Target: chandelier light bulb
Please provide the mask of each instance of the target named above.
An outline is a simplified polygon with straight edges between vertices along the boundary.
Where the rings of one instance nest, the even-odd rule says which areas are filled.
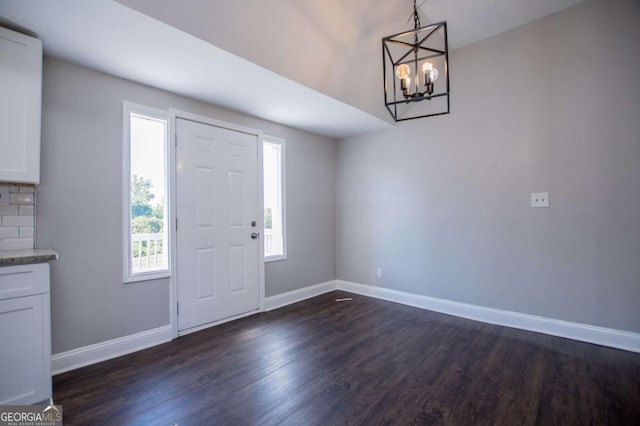
[[[438,68],[433,67],[433,64],[429,62],[425,62],[422,66],[422,70],[424,75],[424,83],[426,84],[435,82],[437,80],[439,73],[437,69]]]
[[[411,71],[409,65],[405,64],[400,64],[396,69],[396,75],[399,79],[403,80],[410,76]]]

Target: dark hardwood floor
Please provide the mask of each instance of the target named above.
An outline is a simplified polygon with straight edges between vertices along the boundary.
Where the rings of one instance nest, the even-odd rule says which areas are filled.
[[[307,425],[365,424],[530,425],[640,425],[640,354],[632,353],[530,332],[485,324],[341,292],[333,292],[297,304],[202,331],[153,348],[53,377],[55,403],[63,404],[65,425],[239,425],[270,424]],[[336,297],[354,297],[352,302],[335,302]]]

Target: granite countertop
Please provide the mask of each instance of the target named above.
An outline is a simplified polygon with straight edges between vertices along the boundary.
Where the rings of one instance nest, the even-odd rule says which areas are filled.
[[[58,259],[58,253],[51,249],[30,249],[26,250],[8,250],[0,251],[0,266],[10,266],[30,264],[43,263]]]

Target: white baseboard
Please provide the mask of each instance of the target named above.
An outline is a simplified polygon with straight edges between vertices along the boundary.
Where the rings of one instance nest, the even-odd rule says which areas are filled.
[[[269,311],[291,304],[310,298],[332,291],[337,290],[337,285],[335,280],[324,282],[284,293],[273,296],[267,297],[265,301],[265,310]]]
[[[54,354],[51,358],[52,375],[58,374],[68,371],[114,358],[134,352],[172,340],[172,329],[170,325],[165,326],[118,338],[96,344],[83,347],[62,353]]]
[[[631,332],[553,319],[474,305],[378,287],[339,280],[333,280],[269,297],[265,301],[265,310],[269,311],[335,290],[340,290],[437,312],[487,323],[557,336],[640,353],[640,334]],[[168,325],[150,330],[53,355],[51,359],[51,368],[54,375],[121,356],[167,342],[172,340],[172,327]]]
[[[367,285],[339,280],[337,280],[337,289],[353,293],[447,314],[483,322],[503,326],[542,333],[605,346],[636,352],[640,352],[640,334],[631,332],[553,319],[457,302]]]
[[[168,325],[154,329],[84,347],[53,355],[51,359],[52,369],[52,374],[55,375],[145,349],[172,340],[173,333],[172,326]],[[333,280],[266,298],[265,303],[265,311],[272,310],[335,290],[337,281]],[[232,320],[227,319],[213,324],[209,324],[178,333],[182,335]],[[232,319],[254,314],[251,312]]]

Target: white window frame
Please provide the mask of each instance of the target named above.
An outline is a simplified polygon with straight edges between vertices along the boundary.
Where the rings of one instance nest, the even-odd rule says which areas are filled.
[[[280,145],[281,149],[281,199],[282,221],[283,245],[283,255],[277,255],[267,256],[265,251],[264,259],[265,263],[286,260],[287,258],[287,236],[286,203],[286,143],[285,139],[267,135],[263,135],[263,148],[265,143]]]
[[[170,186],[172,182],[169,131],[169,112],[126,101],[123,101],[123,189],[123,277],[124,283],[130,283],[172,277],[172,261],[171,250],[173,237],[172,232],[172,225],[171,193]],[[166,223],[167,241],[166,247],[167,253],[167,268],[162,270],[137,273],[133,273],[130,258],[131,246],[131,212],[130,203],[131,181],[131,173],[130,118],[132,113],[146,116],[166,121],[165,146],[165,170],[166,188],[165,213],[167,217]]]

